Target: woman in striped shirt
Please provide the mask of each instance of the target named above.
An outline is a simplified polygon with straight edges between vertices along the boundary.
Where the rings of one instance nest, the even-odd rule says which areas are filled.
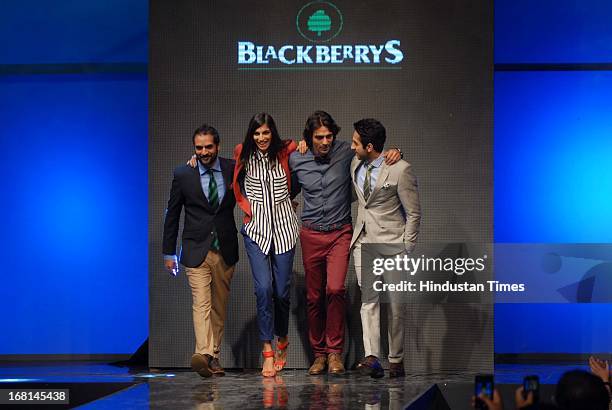
[[[253,276],[257,301],[257,316],[260,338],[263,343],[262,353],[264,360],[262,375],[266,377],[272,377],[285,366],[287,353],[291,276],[296,243],[299,233],[298,220],[292,205],[290,195],[290,172],[288,162],[289,155],[297,148],[293,141],[283,141],[280,137],[272,117],[265,113],[259,113],[252,117],[243,143],[235,147],[234,156],[236,161],[233,185],[237,203],[245,213],[242,233]],[[278,336],[275,353],[272,346],[274,335]]]

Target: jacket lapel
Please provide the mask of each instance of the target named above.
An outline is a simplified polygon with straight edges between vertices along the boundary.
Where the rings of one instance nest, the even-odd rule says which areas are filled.
[[[356,175],[356,171],[360,164],[361,165],[362,161],[361,161],[355,157],[354,157],[351,163],[351,178],[353,185],[359,201],[360,203],[364,203],[366,202],[360,187],[359,188],[357,178]]]
[[[383,185],[386,181],[389,174],[389,166],[384,162],[383,162],[377,179],[376,184],[370,195],[366,204],[369,204],[372,200],[372,199],[380,190]]]
[[[232,182],[232,174],[233,168],[231,165],[231,163],[223,158],[219,157],[219,160],[224,181],[225,185],[225,193],[223,198],[219,206],[220,208],[228,199],[229,195],[233,195],[233,191],[230,189]]]

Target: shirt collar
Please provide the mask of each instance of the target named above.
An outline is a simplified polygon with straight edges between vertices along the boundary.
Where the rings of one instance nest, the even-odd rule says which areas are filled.
[[[372,166],[372,168],[377,168],[381,166],[384,160],[385,159],[383,155],[381,154],[378,158],[370,162],[364,161],[363,163],[366,167],[371,164]]]
[[[221,170],[219,158],[218,157],[210,168],[214,171],[222,172],[221,171]],[[200,174],[200,175],[204,175],[207,171],[209,168],[203,165],[202,165],[200,161],[198,161],[198,166]]]
[[[268,157],[268,152],[264,153],[261,151],[262,150],[256,149],[256,156],[255,154],[256,159],[260,160],[267,159]]]
[[[373,167],[377,168],[381,166],[384,160],[385,159],[383,155],[381,154],[376,160],[372,161],[372,163]]]

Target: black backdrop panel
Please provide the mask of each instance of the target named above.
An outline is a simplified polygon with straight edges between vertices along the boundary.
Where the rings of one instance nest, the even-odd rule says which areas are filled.
[[[419,242],[492,242],[492,196],[493,18],[492,1],[356,1],[340,0],[320,6],[329,18],[329,30],[321,31],[321,42],[313,42],[306,37],[319,41],[317,31],[309,31],[308,19],[314,12],[310,7],[297,18],[307,1],[150,1],[150,73],[149,208],[150,255],[150,366],[155,367],[187,367],[194,347],[190,291],[183,271],[173,279],[163,269],[161,250],[163,217],[174,167],[185,162],[192,153],[191,136],[194,128],[207,121],[222,133],[221,155],[231,157],[234,145],[242,141],[250,116],[264,110],[274,117],[283,138],[299,138],[308,115],[319,108],[330,112],[342,128],[339,139],[350,140],[353,122],[364,117],[376,117],[387,127],[388,147],[399,146],[418,176],[423,214]],[[493,355],[493,315],[491,305],[438,305],[411,303],[406,321],[406,363],[408,370],[491,370]],[[260,362],[260,343],[257,339],[255,299],[248,262],[241,243],[241,256],[233,279],[221,363],[227,367],[257,367]],[[308,367],[310,353],[305,332],[304,276],[299,245],[295,257],[290,332],[291,344],[288,367]],[[269,64],[239,64],[239,41],[274,47],[277,55],[282,46],[293,46],[284,56],[290,58],[297,56],[297,47],[311,47],[312,64],[285,64],[269,56]],[[358,293],[352,266],[347,281],[351,306],[348,319],[346,352],[349,365],[363,353]],[[379,46],[398,39],[401,61],[384,49],[377,64],[369,53],[370,64],[355,62],[355,46]],[[316,46],[348,46],[353,53],[341,62],[316,64]],[[236,210],[236,221],[242,221],[242,214]]]

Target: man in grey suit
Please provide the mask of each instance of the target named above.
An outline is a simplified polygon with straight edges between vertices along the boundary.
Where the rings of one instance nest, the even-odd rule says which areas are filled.
[[[355,130],[352,137],[352,149],[356,152],[351,164],[351,176],[359,205],[357,218],[351,242],[358,284],[362,285],[362,275],[372,275],[371,270],[362,267],[361,257],[362,245],[368,243],[403,244],[405,251],[409,253],[414,249],[419,231],[420,219],[420,206],[416,179],[412,172],[410,164],[402,160],[392,165],[386,165],[381,155],[386,138],[385,127],[376,119],[362,119],[354,124]],[[365,358],[359,365],[360,372],[376,378],[385,376],[380,361],[380,303],[362,303],[361,312]],[[390,377],[401,377],[405,375],[403,359],[405,304],[391,302],[387,307],[388,316]]]

